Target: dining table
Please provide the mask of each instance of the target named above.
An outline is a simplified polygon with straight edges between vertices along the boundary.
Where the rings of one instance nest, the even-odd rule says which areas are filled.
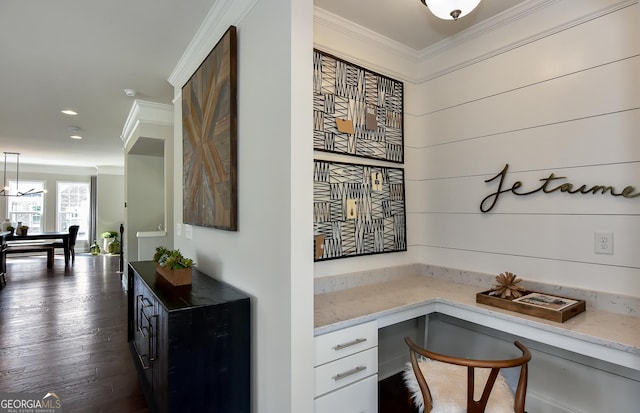
[[[64,251],[65,267],[69,267],[70,253],[70,247],[69,243],[70,237],[70,232],[31,232],[24,235],[10,234],[5,237],[6,242],[17,241],[29,241],[52,240],[60,240]]]

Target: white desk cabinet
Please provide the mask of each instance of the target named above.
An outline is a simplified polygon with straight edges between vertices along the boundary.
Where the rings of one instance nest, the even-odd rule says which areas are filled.
[[[315,413],[321,413],[377,413],[378,374],[378,332],[376,321],[354,326],[315,337]]]

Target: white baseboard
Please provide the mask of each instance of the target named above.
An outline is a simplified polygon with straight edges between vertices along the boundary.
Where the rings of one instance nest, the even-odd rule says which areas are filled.
[[[562,406],[556,402],[546,399],[542,398],[535,394],[528,392],[527,395],[525,408],[527,412],[544,413],[577,413],[583,411],[571,409],[565,406]]]

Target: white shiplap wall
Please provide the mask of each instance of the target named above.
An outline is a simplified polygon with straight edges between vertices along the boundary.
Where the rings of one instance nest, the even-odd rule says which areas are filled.
[[[564,181],[579,185],[612,185],[619,191],[629,185],[640,187],[640,8],[637,0],[567,0],[559,1],[540,1],[505,24],[470,35],[465,41],[412,54],[385,39],[354,25],[348,28],[337,18],[315,9],[314,43],[317,47],[374,70],[405,81],[405,169],[409,252],[315,263],[314,277],[417,262],[495,274],[509,270],[528,280],[640,296],[640,198],[626,199],[597,195],[537,194],[520,198],[505,193],[490,214],[480,213],[480,201],[495,189],[495,185],[484,183],[509,163],[508,185],[520,179],[531,190],[552,173],[569,178]],[[614,255],[594,254],[594,234],[597,230],[614,232]]]
[[[510,166],[506,184],[510,186],[517,180],[524,182],[523,191],[538,188],[541,179],[553,173],[577,185],[612,185],[619,191],[629,184],[640,189],[640,52],[640,20],[636,1],[609,10],[582,8],[575,2],[558,2],[543,11],[563,14],[571,6],[577,22],[514,48],[421,83],[415,91],[411,128],[412,163],[419,163],[408,178],[408,191],[417,195],[408,207],[410,218],[421,229],[411,241],[425,263],[489,273],[513,271],[525,279],[631,295],[640,296],[640,198],[627,199],[605,195],[536,194],[520,198],[505,193],[491,213],[484,214],[479,211],[480,200],[495,190],[498,184],[483,182],[498,173],[507,162]],[[614,232],[614,255],[594,254],[594,234],[597,230]],[[518,36],[518,25],[514,24],[513,35]]]

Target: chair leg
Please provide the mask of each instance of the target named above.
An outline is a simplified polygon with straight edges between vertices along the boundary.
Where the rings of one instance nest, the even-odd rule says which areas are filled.
[[[70,250],[71,254],[71,257],[72,265],[75,261],[75,248],[73,247],[72,246]]]
[[[54,259],[54,248],[49,248],[47,251],[47,268],[51,268],[53,267]]]

